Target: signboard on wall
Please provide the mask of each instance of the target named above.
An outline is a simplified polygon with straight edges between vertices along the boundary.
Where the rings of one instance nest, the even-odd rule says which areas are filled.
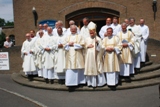
[[[42,25],[46,23],[47,24],[49,25],[47,26],[54,28],[55,26],[55,22],[56,24],[57,20],[43,20],[39,22],[39,24],[43,24]]]
[[[0,52],[0,70],[9,70],[10,69],[9,66],[9,56],[8,52]]]

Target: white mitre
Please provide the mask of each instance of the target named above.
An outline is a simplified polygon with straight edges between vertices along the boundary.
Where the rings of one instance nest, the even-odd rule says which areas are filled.
[[[88,29],[91,30],[96,30],[96,26],[97,27],[95,23],[91,21],[88,25]]]

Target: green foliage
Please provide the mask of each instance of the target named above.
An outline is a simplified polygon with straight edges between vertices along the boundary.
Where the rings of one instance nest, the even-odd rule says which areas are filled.
[[[4,26],[5,22],[5,20],[1,18],[0,19],[0,27]]]
[[[14,22],[7,21],[5,24],[5,26],[14,26]]]
[[[1,18],[0,19],[0,27],[5,26],[14,26],[14,22],[10,22],[10,21],[5,22],[5,20]]]

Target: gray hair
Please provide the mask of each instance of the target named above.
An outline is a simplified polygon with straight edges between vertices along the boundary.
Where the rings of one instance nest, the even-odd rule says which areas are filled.
[[[123,25],[127,26],[128,25],[124,22],[120,25],[123,26]]]
[[[74,20],[70,20],[69,23],[70,25],[70,23],[75,24],[75,21]]]

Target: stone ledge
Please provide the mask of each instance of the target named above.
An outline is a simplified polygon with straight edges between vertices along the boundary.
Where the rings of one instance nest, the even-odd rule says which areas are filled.
[[[137,73],[144,73],[150,71],[156,70],[160,68],[160,64],[152,64],[154,65],[146,66],[140,69],[140,72]]]
[[[158,78],[144,80],[142,81],[134,81],[130,83],[121,83],[123,84],[116,86],[118,87],[110,87],[110,88],[106,85],[102,87],[93,88],[91,87],[86,86],[78,87],[72,87],[71,90],[74,91],[102,91],[115,90],[119,90],[130,89],[143,87],[147,86],[156,85],[160,83],[160,77],[156,77]],[[31,81],[33,82],[28,81],[28,79],[27,79],[23,77],[22,77],[20,73],[15,73],[11,75],[13,76],[12,77],[13,81],[14,81],[22,85],[31,87],[43,89],[54,90],[65,91],[69,91],[69,88],[64,85],[56,84],[47,84],[43,82],[35,81]]]

